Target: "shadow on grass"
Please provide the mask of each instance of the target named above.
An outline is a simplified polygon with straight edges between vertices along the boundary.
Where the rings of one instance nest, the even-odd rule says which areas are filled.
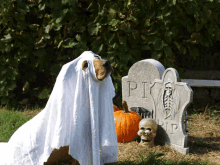
[[[200,138],[189,136],[188,137],[188,145],[190,149],[190,153],[195,154],[201,155],[206,153],[210,151],[218,151],[220,150],[220,146],[219,144],[215,144],[215,145],[207,143],[207,141],[214,142],[218,142],[220,141],[220,137],[212,137],[204,138]]]

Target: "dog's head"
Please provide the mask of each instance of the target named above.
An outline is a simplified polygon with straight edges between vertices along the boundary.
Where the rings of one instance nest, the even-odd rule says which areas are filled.
[[[96,77],[97,79],[101,81],[103,80],[113,72],[113,69],[111,65],[109,60],[99,59],[95,59],[94,61],[93,59],[93,64],[95,69]],[[84,60],[82,64],[82,68],[85,72],[86,68],[88,68],[88,63],[85,59],[85,62]],[[97,57],[99,56],[95,55],[93,56]]]

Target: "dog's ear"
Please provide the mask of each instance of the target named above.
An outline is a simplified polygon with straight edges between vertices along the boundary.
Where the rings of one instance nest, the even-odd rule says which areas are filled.
[[[98,57],[99,61],[100,59],[100,57],[98,55],[94,55],[94,57]]]
[[[82,65],[82,69],[85,71],[88,66],[88,62],[86,60],[84,61],[83,61]]]

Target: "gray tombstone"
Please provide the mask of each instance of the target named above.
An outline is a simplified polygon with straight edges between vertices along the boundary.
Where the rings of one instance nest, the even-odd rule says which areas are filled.
[[[122,80],[122,100],[126,100],[129,109],[131,109],[131,107],[142,107],[147,111],[148,111],[154,115],[155,110],[153,104],[153,100],[151,96],[150,97],[150,92],[149,87],[154,80],[157,79],[161,79],[162,75],[165,70],[164,66],[158,61],[157,61],[153,59],[145,59],[147,60],[143,60],[139,61],[132,65],[130,69],[129,68],[128,76],[123,77]]]
[[[154,100],[155,118],[159,126],[157,135],[155,139],[155,143],[160,142],[157,144],[168,144],[179,152],[184,154],[189,153],[189,149],[187,146],[187,140],[186,119],[187,119],[186,108],[188,104],[192,102],[193,96],[193,91],[187,83],[180,82],[179,73],[173,68],[167,68],[163,74],[162,80],[156,78],[150,87],[150,94]]]

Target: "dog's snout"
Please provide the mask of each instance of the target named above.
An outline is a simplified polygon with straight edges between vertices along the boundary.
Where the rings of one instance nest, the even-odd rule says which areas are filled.
[[[110,62],[111,61],[108,60],[104,61],[102,65],[105,67],[109,67],[110,66]]]

